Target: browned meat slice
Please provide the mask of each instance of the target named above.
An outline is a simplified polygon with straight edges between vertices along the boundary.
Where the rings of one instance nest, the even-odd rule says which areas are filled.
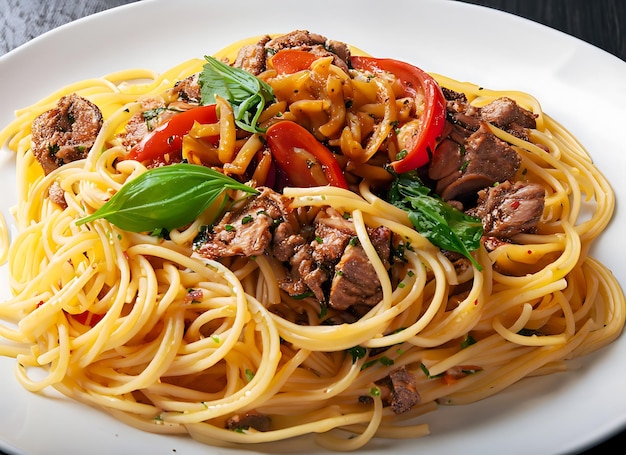
[[[471,135],[465,143],[465,153],[462,157],[463,163],[460,169],[437,182],[436,191],[444,200],[452,200],[462,198],[469,194],[474,194],[478,191],[499,182],[503,182],[512,178],[519,168],[521,160],[518,154],[509,145],[492,134],[486,126],[482,125],[480,129]]]
[[[515,100],[507,97],[498,98],[487,105],[480,108],[471,105],[464,94],[443,88],[442,90],[447,102],[447,111],[448,119],[453,123],[463,127],[470,131],[476,131],[480,126],[481,121],[489,122],[501,129],[525,140],[528,140],[528,129],[536,128],[536,115],[530,111],[519,106]]]
[[[532,232],[536,227],[543,213],[545,202],[545,190],[539,184],[518,182],[512,183],[507,181],[496,186],[485,189],[479,192],[478,206],[469,213],[482,219],[485,231],[484,235],[488,237],[508,238],[523,232]]]
[[[395,414],[400,414],[410,410],[415,405],[419,403],[421,398],[417,390],[416,380],[415,376],[404,367],[400,367],[390,373],[389,377],[392,385],[392,394],[391,407]]]
[[[245,256],[251,256],[264,254],[268,248],[272,239],[272,228],[277,221],[282,219],[291,212],[288,199],[268,188],[259,188],[260,194],[252,198],[239,210],[228,212],[214,228],[208,240],[198,247],[197,252],[206,257],[213,259],[240,255]]]
[[[330,273],[328,269],[315,262],[313,255],[313,249],[310,244],[305,244],[295,252],[289,262],[291,266],[291,275],[287,282],[287,286],[282,289],[289,290],[292,286],[296,286],[292,289],[301,289],[305,292],[298,292],[294,295],[304,294],[310,290],[315,296],[318,301],[325,301],[325,284],[330,278]]]
[[[176,96],[178,100],[188,103],[195,104],[199,104],[201,101],[201,89],[198,81],[199,79],[199,73],[196,73],[176,83],[172,89],[172,93]]]
[[[335,268],[335,273],[332,281],[329,299],[328,303],[330,307],[339,310],[345,310],[354,305],[361,304],[372,306],[378,303],[382,298],[382,290],[380,281],[373,266],[361,245],[349,245],[345,250],[339,262]]]
[[[267,66],[267,59],[279,51],[284,49],[291,48],[303,50],[314,54],[321,57],[331,56],[334,58],[333,63],[341,68],[345,71],[349,69],[350,50],[349,46],[341,42],[330,40],[323,36],[318,34],[311,33],[305,30],[296,30],[287,34],[276,37],[272,39],[267,35],[261,38],[256,44],[245,46],[241,49],[233,65],[246,70],[255,75],[259,74],[266,70]]]
[[[278,260],[284,262],[289,261],[300,247],[307,243],[305,236],[301,235],[298,229],[289,223],[281,223],[276,226],[272,240],[272,245],[271,252]]]
[[[265,35],[256,43],[242,47],[237,56],[233,66],[243,69],[254,75],[258,75],[266,70],[267,51],[265,46],[271,38],[269,35]]]
[[[507,97],[503,97],[493,101],[480,109],[480,115],[483,120],[509,132],[514,135],[526,139],[528,137],[526,129],[531,128],[536,128],[536,115],[529,111],[521,107],[513,100]]]
[[[415,375],[407,370],[405,366],[403,366],[394,370],[386,377],[376,383],[381,391],[381,397],[385,406],[390,406],[395,414],[401,414],[408,411],[422,400],[417,389],[417,383]],[[371,402],[371,397],[359,397],[360,402]]]
[[[350,222],[339,216],[321,216],[316,219],[315,226],[315,238],[311,245],[313,249],[313,258],[317,263],[332,266],[338,262],[349,242],[356,234],[354,228]]]
[[[318,212],[311,224],[299,224],[295,211],[291,210],[288,199],[268,188],[259,188],[260,194],[251,199],[241,208],[227,213],[213,228],[206,238],[198,241],[196,249],[200,255],[213,259],[234,256],[272,255],[285,266],[285,277],[279,281],[279,287],[293,297],[312,295],[319,301],[339,310],[344,310],[354,305],[371,306],[379,302],[382,296],[381,284],[373,267],[358,240],[353,223],[336,210],[329,207]],[[392,233],[387,227],[366,228],[372,244],[387,269],[391,268],[392,246]]]
[[[249,411],[242,415],[235,415],[226,420],[225,425],[228,430],[244,429],[248,429],[252,428],[261,432],[269,431],[270,429],[271,420],[269,416],[260,413],[256,411]]]
[[[160,98],[146,98],[141,101],[142,111],[132,116],[129,120],[123,132],[119,134],[122,145],[129,150],[140,142],[148,133],[156,128],[159,124],[163,122],[166,117],[173,115],[167,111],[165,102]]]
[[[70,94],[61,98],[55,108],[43,113],[34,119],[32,126],[32,152],[47,174],[67,163],[85,158],[94,143],[103,123],[103,118],[100,109],[90,101],[75,94]]]
[[[440,180],[452,174],[459,172],[463,163],[463,150],[461,145],[453,140],[445,138],[437,146],[430,162],[428,172],[429,178],[436,180]]]
[[[280,283],[281,288],[291,295],[301,295],[311,291],[319,301],[325,301],[327,284],[331,277],[331,270],[339,260],[351,238],[356,235],[350,223],[339,216],[327,216],[327,211],[322,211],[316,219],[313,226],[304,227],[295,233],[293,225],[286,223],[279,224],[274,233],[272,252],[277,259],[290,264],[291,268],[287,278]]]
[[[443,87],[442,90],[446,99],[447,113],[448,117],[452,123],[459,125],[470,130],[468,134],[476,130],[480,127],[480,109],[469,104],[466,95]]]

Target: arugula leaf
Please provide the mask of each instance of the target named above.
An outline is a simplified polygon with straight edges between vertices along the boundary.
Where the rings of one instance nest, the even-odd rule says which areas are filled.
[[[123,230],[135,232],[149,232],[161,229],[171,230],[189,224],[227,190],[241,190],[251,194],[257,194],[256,190],[212,169],[202,166],[184,163],[150,169],[122,186],[105,204],[92,214],[77,221],[77,226],[102,217]]]
[[[392,184],[389,195],[389,201],[396,206],[408,212],[409,218],[417,231],[423,235],[431,242],[440,248],[462,254],[471,261],[474,266],[480,270],[483,269],[473,257],[471,253],[479,248],[481,238],[483,234],[483,226],[481,220],[470,216],[454,208],[436,195],[431,195],[431,190],[423,184],[419,178],[413,173],[406,173],[397,175]]]
[[[243,69],[232,67],[210,56],[205,56],[207,62],[199,76],[199,82],[201,89],[201,96],[202,104],[212,104],[216,102],[215,94],[229,101],[233,109],[236,124],[241,128],[252,133],[262,133],[266,131],[258,126],[258,119],[267,104],[276,100],[272,87],[265,82]]]

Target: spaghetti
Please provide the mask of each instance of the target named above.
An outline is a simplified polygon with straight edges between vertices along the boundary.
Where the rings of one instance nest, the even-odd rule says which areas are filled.
[[[538,184],[545,190],[545,206],[537,227],[489,248],[482,243],[469,260],[452,257],[416,230],[405,210],[389,202],[381,191],[394,177],[385,166],[394,161],[425,115],[425,92],[406,94],[392,73],[340,68],[330,55],[308,61],[304,68],[281,74],[271,67],[258,74],[277,96],[259,115],[260,132],[241,132],[232,103],[216,95],[218,120],[194,124],[181,140],[181,159],[212,168],[257,187],[271,184],[273,164],[264,133],[271,125],[288,120],[303,126],[332,149],[347,186],[328,185],[328,165],[310,171],[320,185],[284,186],[280,193],[307,223],[331,208],[350,225],[381,286],[377,303],[352,313],[323,305],[316,296],[290,294],[280,285],[289,279],[289,270],[272,254],[207,257],[193,249],[199,232],[220,218],[214,204],[185,226],[169,230],[166,236],[123,230],[103,218],[77,225],[155,163],[128,158],[128,126],[136,116],[160,108],[161,123],[176,117],[171,87],[200,73],[206,61],[190,60],[159,75],[146,70],[131,70],[73,84],[16,113],[16,119],[0,133],[0,140],[17,153],[18,202],[13,211],[17,232],[6,252],[12,297],[0,304],[1,355],[16,357],[16,379],[33,393],[51,386],[71,398],[102,409],[125,422],[146,431],[171,434],[185,433],[204,443],[261,443],[314,434],[319,445],[336,450],[356,450],[374,437],[413,438],[429,434],[423,415],[442,405],[470,403],[491,396],[523,378],[566,370],[566,361],[600,349],[619,337],[626,319],[624,295],[610,271],[587,253],[610,220],[615,204],[613,191],[574,136],[543,112],[535,98],[521,92],[488,90],[439,75],[431,75],[442,88],[465,95],[469,105],[479,108],[505,96],[534,114],[536,125],[524,138],[491,124],[488,131],[515,150],[522,163],[515,179]],[[88,155],[45,173],[31,150],[31,122],[71,93],[97,104],[105,120]],[[400,265],[390,271],[378,252],[371,229],[386,227],[404,248]],[[417,399],[401,412],[389,404],[394,390],[393,373],[400,371]],[[60,188],[64,204],[50,197],[50,187]],[[2,225],[3,242],[9,246],[9,232]]]

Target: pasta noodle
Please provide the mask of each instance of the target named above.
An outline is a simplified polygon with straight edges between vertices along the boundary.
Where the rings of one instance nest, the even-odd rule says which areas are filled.
[[[568,360],[600,349],[619,337],[626,319],[625,297],[611,272],[588,254],[592,241],[601,234],[611,218],[615,203],[613,190],[574,137],[546,113],[530,94],[512,91],[495,91],[432,74],[441,87],[464,94],[471,105],[481,107],[505,96],[536,115],[536,125],[526,140],[490,123],[489,130],[519,153],[525,180],[540,184],[546,191],[544,213],[536,230],[522,233],[490,250],[483,245],[473,255],[479,267],[461,267],[414,228],[406,211],[384,199],[378,189],[393,178],[381,163],[393,161],[400,147],[389,139],[397,124],[418,124],[424,100],[405,96],[392,77],[371,77],[344,71],[329,57],[316,59],[308,69],[278,76],[271,68],[258,76],[273,88],[277,101],[266,106],[258,121],[263,128],[288,119],[304,126],[333,148],[351,186],[285,187],[281,194],[310,219],[329,207],[348,217],[380,284],[381,299],[351,320],[330,323],[316,298],[295,298],[278,285],[287,275],[279,260],[270,255],[212,259],[193,252],[194,238],[216,219],[214,204],[185,227],[170,230],[167,237],[126,231],[103,218],[80,225],[75,222],[98,209],[129,182],[148,171],[145,163],[129,159],[120,135],[133,116],[146,111],[145,100],[167,98],[174,84],[202,71],[204,59],[188,60],[160,75],[138,68],[66,86],[34,105],[17,111],[15,120],[0,133],[0,140],[17,154],[18,201],[13,210],[17,233],[10,241],[6,221],[2,221],[2,257],[8,264],[12,296],[0,304],[0,354],[16,358],[16,380],[33,393],[52,387],[67,396],[106,411],[122,421],[148,432],[188,435],[206,444],[275,442],[313,433],[319,445],[332,450],[356,450],[373,438],[415,438],[429,434],[426,416],[440,405],[466,404],[488,397],[527,377],[565,370]],[[182,141],[182,157],[191,163],[219,168],[224,174],[265,185],[274,166],[263,133],[241,134],[230,101],[216,96],[219,119],[211,123],[196,122]],[[54,107],[59,98],[74,93],[98,105],[105,121],[88,155],[45,174],[31,149],[33,119]],[[420,402],[399,414],[388,405],[384,379],[402,367],[414,378]],[[383,226],[406,244],[399,275],[389,273],[370,236],[370,229]],[[268,417],[269,427],[231,425],[247,415]],[[67,206],[58,205],[48,194],[54,184],[61,188]]]

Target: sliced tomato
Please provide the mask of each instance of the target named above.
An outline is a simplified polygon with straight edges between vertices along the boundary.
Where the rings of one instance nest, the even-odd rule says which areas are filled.
[[[330,185],[348,189],[348,186],[340,166],[331,151],[321,143],[305,128],[294,122],[285,120],[275,123],[268,128],[266,134],[267,143],[278,168],[284,172],[288,179],[290,184],[299,187],[308,187]]]
[[[292,74],[304,70],[309,69],[312,63],[320,57],[310,52],[302,50],[289,48],[278,51],[269,61],[271,66],[276,70],[277,74]]]
[[[206,124],[214,123],[218,121],[216,110],[216,104],[209,105],[196,107],[176,115],[144,137],[141,142],[131,149],[131,150],[126,158],[142,162],[146,161],[155,162],[165,162],[164,157],[169,154],[171,162],[181,158],[183,136],[189,133],[195,122]]]
[[[353,68],[372,72],[384,71],[394,74],[400,82],[404,91],[404,96],[414,97],[421,93],[424,98],[424,110],[420,118],[419,129],[411,138],[411,142],[405,145],[405,153],[397,160],[392,163],[394,170],[399,173],[407,172],[418,168],[428,163],[437,140],[444,128],[446,116],[446,102],[439,84],[427,73],[419,68],[404,62],[392,59],[381,59],[363,56],[352,56],[351,61]]]

